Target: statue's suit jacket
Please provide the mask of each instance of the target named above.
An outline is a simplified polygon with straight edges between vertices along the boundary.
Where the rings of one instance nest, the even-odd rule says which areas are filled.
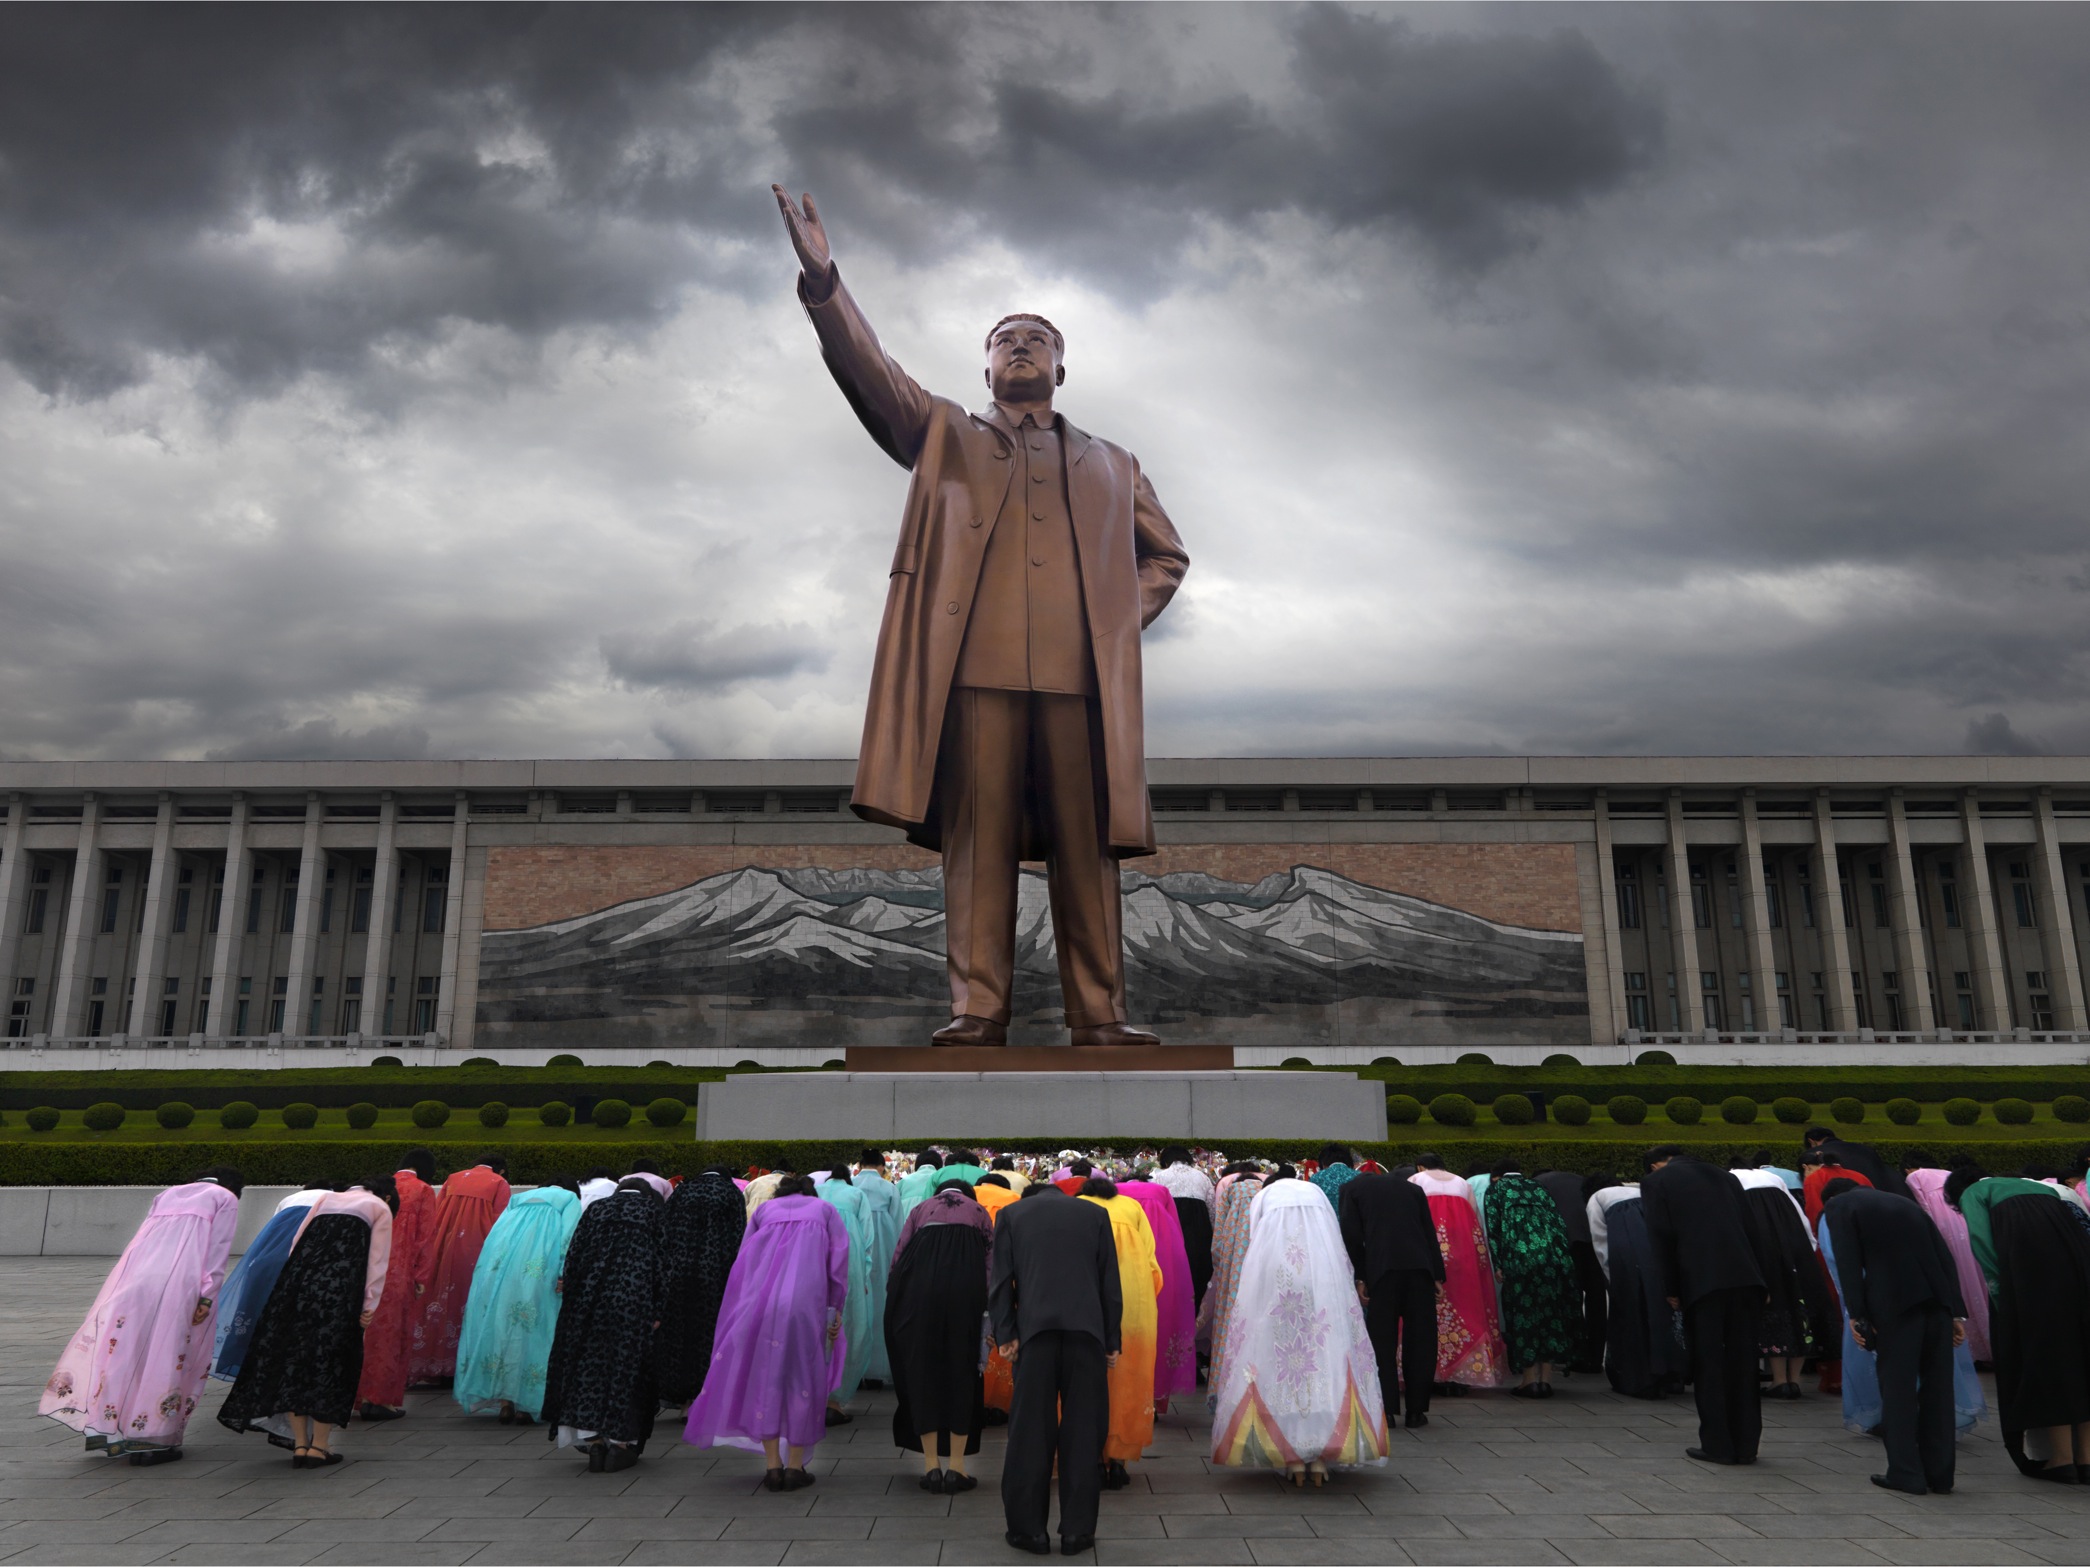
[[[999,421],[927,392],[890,358],[835,272],[829,297],[815,304],[799,289],[831,372],[872,438],[912,475],[877,646],[852,802],[858,816],[904,829],[912,843],[941,849],[933,792],[946,705],[971,611],[988,539],[1015,476],[1012,435]],[[1132,454],[1063,422],[1068,491],[1100,703],[1110,850],[1123,858],[1151,853],[1155,847],[1144,765],[1141,632],[1165,607],[1188,568],[1188,555]]]

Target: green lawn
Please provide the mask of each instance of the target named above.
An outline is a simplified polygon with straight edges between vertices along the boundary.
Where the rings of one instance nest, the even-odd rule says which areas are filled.
[[[1735,1125],[1721,1119],[1716,1105],[1708,1105],[1696,1125],[1671,1124],[1658,1105],[1651,1105],[1646,1120],[1637,1126],[1613,1122],[1601,1105],[1595,1106],[1589,1124],[1578,1128],[1557,1124],[1506,1125],[1497,1122],[1486,1106],[1481,1106],[1477,1123],[1471,1128],[1443,1127],[1424,1116],[1418,1123],[1389,1126],[1390,1136],[1404,1142],[1440,1136],[1496,1138],[1515,1141],[1550,1140],[1738,1143],[1751,1140],[1774,1151],[1785,1148],[1797,1151],[1803,1133],[1812,1126],[1828,1127],[1853,1142],[1925,1140],[1984,1141],[2001,1142],[2077,1138],[2090,1147],[2090,1126],[2058,1121],[2048,1105],[2035,1105],[2032,1122],[2024,1125],[1999,1125],[1991,1107],[1984,1106],[1981,1118],[1972,1125],[1958,1128],[1945,1121],[1939,1105],[1929,1104],[1915,1123],[1903,1127],[1887,1120],[1880,1106],[1867,1106],[1867,1118],[1857,1125],[1838,1126],[1820,1106],[1810,1120],[1797,1126],[1780,1123],[1762,1106],[1754,1123]]]
[[[28,1128],[22,1111],[9,1111],[0,1127],[0,1142],[117,1144],[121,1143],[246,1142],[275,1144],[314,1141],[426,1142],[430,1145],[558,1141],[570,1141],[581,1149],[593,1143],[623,1143],[635,1140],[688,1141],[694,1137],[694,1110],[677,1127],[657,1128],[645,1119],[642,1106],[636,1106],[630,1124],[620,1128],[602,1128],[589,1124],[552,1127],[541,1123],[535,1108],[513,1109],[505,1127],[489,1128],[479,1124],[476,1109],[454,1109],[446,1126],[426,1129],[415,1126],[407,1109],[381,1110],[376,1124],[366,1130],[349,1127],[344,1109],[321,1109],[316,1127],[304,1131],[285,1128],[277,1111],[265,1109],[252,1129],[233,1130],[220,1127],[216,1111],[200,1111],[189,1127],[178,1129],[161,1128],[150,1111],[131,1111],[122,1127],[112,1132],[95,1132],[81,1125],[81,1111],[62,1111],[58,1127],[42,1134]]]

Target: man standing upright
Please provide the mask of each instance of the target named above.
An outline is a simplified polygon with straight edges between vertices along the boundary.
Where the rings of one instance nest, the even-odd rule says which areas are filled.
[[[1110,1423],[1108,1372],[1120,1360],[1123,1295],[1111,1220],[1102,1205],[1069,1196],[1043,1181],[1001,1211],[994,1228],[989,1299],[992,1338],[1003,1354],[1014,1357],[1014,1378],[1002,1488],[1009,1544],[1036,1554],[1048,1554],[1048,1491],[1057,1459],[1062,1554],[1077,1555],[1093,1546],[1100,1502],[1101,1466]]]
[[[1953,1375],[1953,1349],[1964,1340],[1965,1308],[1952,1255],[1930,1216],[1912,1199],[1868,1189],[1853,1181],[1833,1180],[1824,1187],[1824,1218],[1829,1227],[1840,1289],[1858,1346],[1875,1351],[1882,1404],[1881,1424],[1888,1460],[1886,1474],[1871,1476],[1875,1485],[1916,1494],[1951,1491],[1955,1474]]]
[[[1760,1316],[1767,1292],[1749,1238],[1740,1185],[1727,1173],[1669,1144],[1647,1152],[1641,1190],[1643,1214],[1666,1298],[1683,1312],[1700,1426],[1700,1445],[1685,1450],[1690,1458],[1721,1464],[1755,1463],[1761,1434],[1761,1412],[1756,1374]]]
[[[931,1036],[936,1045],[1004,1045],[1011,1016],[1019,861],[1044,858],[1067,1024],[1075,1046],[1158,1044],[1126,1023],[1118,861],[1156,850],[1144,771],[1141,633],[1170,601],[1189,558],[1135,457],[1072,426],[1051,405],[1064,376],[1062,334],[1040,315],[1006,316],[986,337],[988,411],[976,414],[926,391],[889,357],[841,280],[812,197],[801,206],[773,187],[802,268],[798,288],[832,374],[875,442],[912,475],[876,653],[851,808],[865,819],[902,828],[911,842],[942,853],[952,1022]]]
[[[1438,1351],[1437,1288],[1446,1273],[1443,1253],[1426,1195],[1410,1180],[1388,1174],[1357,1175],[1341,1185],[1338,1204],[1340,1228],[1365,1310],[1366,1327],[1378,1362],[1384,1406],[1389,1421],[1400,1409],[1400,1382],[1405,1382],[1407,1398],[1405,1423],[1410,1429],[1426,1426]]]

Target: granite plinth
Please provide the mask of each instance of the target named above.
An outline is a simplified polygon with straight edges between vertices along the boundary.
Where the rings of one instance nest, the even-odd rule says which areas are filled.
[[[1344,1073],[1264,1071],[1059,1071],[1041,1072],[914,1072],[733,1075],[700,1089],[696,1134],[700,1141],[736,1139],[832,1139],[868,1143],[1005,1138],[1222,1140],[1255,1137],[1377,1142],[1387,1136],[1383,1085]]]
[[[1002,1046],[847,1047],[845,1054],[847,1070],[857,1073],[1109,1072],[1116,1071],[1177,1072],[1231,1071],[1236,1065],[1233,1047],[1164,1045],[1145,1047]]]

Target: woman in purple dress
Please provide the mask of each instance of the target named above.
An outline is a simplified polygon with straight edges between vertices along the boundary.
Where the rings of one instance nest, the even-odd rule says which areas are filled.
[[[750,1217],[721,1302],[710,1370],[688,1416],[685,1438],[698,1447],[725,1445],[763,1452],[767,1463],[765,1486],[774,1492],[812,1485],[805,1455],[825,1434],[827,1399],[840,1385],[846,1350],[839,1331],[848,1288],[849,1236],[838,1209],[816,1197],[810,1179],[789,1175]]]

